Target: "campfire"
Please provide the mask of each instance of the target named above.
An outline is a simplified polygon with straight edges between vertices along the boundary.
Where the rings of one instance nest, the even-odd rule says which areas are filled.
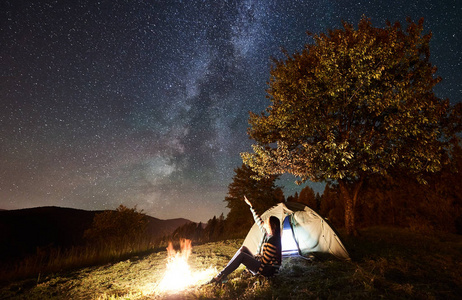
[[[181,250],[177,252],[170,241],[167,250],[168,257],[167,262],[166,271],[162,279],[157,286],[157,292],[178,292],[187,288],[206,283],[211,278],[216,274],[216,269],[211,267],[204,270],[192,270],[188,262],[192,249],[191,240],[183,239],[180,242]]]

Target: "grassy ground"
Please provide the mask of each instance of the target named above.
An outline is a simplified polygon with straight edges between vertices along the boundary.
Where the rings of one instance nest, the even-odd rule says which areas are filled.
[[[112,264],[81,269],[71,272],[59,273],[11,283],[0,287],[0,298],[5,299],[209,299],[213,298],[232,299],[376,299],[459,299],[462,294],[462,236],[447,234],[432,234],[426,235],[400,229],[380,228],[371,228],[360,232],[360,237],[343,239],[352,257],[350,262],[331,260],[307,260],[300,258],[285,258],[279,276],[269,279],[247,274],[242,267],[232,274],[227,283],[220,285],[201,285],[205,280],[180,292],[161,293],[156,289],[166,269],[166,252],[162,251]],[[213,266],[218,269],[223,267],[241,245],[242,240],[231,240],[194,246],[188,262],[194,270],[202,270]]]

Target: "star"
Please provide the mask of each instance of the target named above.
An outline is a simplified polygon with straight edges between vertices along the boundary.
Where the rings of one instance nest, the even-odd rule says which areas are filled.
[[[164,219],[181,217],[204,222],[227,211],[224,200],[235,169],[242,164],[239,153],[248,151],[251,143],[247,135],[249,111],[262,112],[269,105],[265,92],[271,66],[271,57],[282,57],[281,46],[291,53],[302,50],[304,44],[311,42],[305,31],[320,33],[341,26],[342,20],[355,24],[366,14],[376,26],[384,26],[386,20],[404,22],[408,16],[415,20],[425,17],[425,32],[432,31],[431,60],[443,80],[435,90],[438,96],[454,103],[461,101],[462,84],[459,79],[462,69],[461,41],[462,31],[459,21],[462,16],[462,6],[448,0],[436,3],[426,0],[398,3],[387,1],[277,1],[273,0],[201,1],[63,1],[53,2],[37,0],[32,2],[4,1],[0,9],[0,82],[2,94],[0,116],[0,208],[9,209],[50,205],[88,209],[114,209],[121,204],[130,207],[136,206],[149,214]],[[294,178],[285,177],[278,183],[285,187],[286,197],[303,188],[293,184]],[[312,185],[322,194],[323,185]]]

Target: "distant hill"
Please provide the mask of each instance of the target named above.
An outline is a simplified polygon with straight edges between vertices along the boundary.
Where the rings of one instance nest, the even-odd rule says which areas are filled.
[[[42,207],[14,210],[0,210],[0,260],[6,260],[10,258],[17,258],[29,254],[36,253],[38,247],[59,247],[66,248],[77,245],[83,244],[83,234],[85,230],[91,226],[94,216],[104,211],[90,211],[78,209],[56,207],[52,206],[50,207]],[[180,226],[192,221],[182,218],[166,220],[157,219],[153,217],[147,216],[149,221],[147,231],[154,239],[171,233]]]
[[[149,216],[148,215],[149,224],[148,222],[147,229],[147,233],[151,235],[154,238],[162,237],[162,236],[171,234],[172,233],[179,227],[187,223],[191,223],[192,221],[183,218],[179,218],[164,220],[159,219]]]

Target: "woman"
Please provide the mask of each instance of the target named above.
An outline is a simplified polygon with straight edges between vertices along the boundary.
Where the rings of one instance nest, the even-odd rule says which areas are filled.
[[[223,270],[208,283],[219,283],[225,281],[227,276],[240,266],[240,264],[244,264],[250,271],[254,275],[258,273],[264,276],[272,276],[277,272],[281,263],[281,248],[280,225],[279,218],[272,216],[263,222],[259,215],[257,215],[250,202],[246,197],[244,197],[245,201],[249,206],[255,220],[264,235],[263,246],[263,250],[260,255],[254,256],[248,248],[244,246],[239,249],[234,256]],[[260,249],[258,249],[258,253],[260,253]]]

